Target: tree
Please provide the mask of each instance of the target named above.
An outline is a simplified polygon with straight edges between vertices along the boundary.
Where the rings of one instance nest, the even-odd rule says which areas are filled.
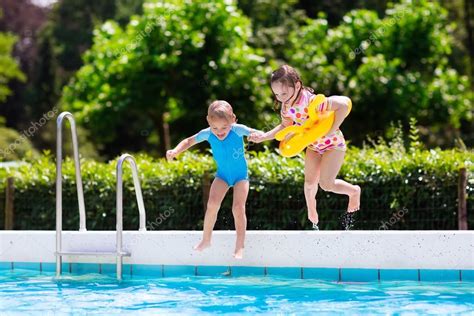
[[[266,79],[270,70],[264,67],[265,60],[258,51],[246,45],[250,34],[250,23],[237,9],[234,5],[222,0],[210,2],[202,0],[196,1],[175,0],[166,2],[151,2],[144,5],[143,16],[134,16],[124,30],[111,20],[95,30],[94,44],[84,56],[84,65],[63,92],[62,106],[74,112],[79,121],[89,129],[94,140],[104,144],[106,154],[114,155],[125,149],[140,150],[150,146],[153,137],[158,139],[161,153],[166,150],[165,125],[167,119],[177,136],[181,137],[204,127],[207,104],[214,99],[226,99],[233,105],[238,117],[247,124],[255,123],[264,116],[264,100],[270,96]],[[143,137],[143,131],[153,131],[151,138]]]
[[[456,131],[463,120],[472,121],[473,95],[469,88],[469,82],[467,77],[459,75],[457,71],[449,67],[448,58],[451,52],[452,37],[448,32],[447,11],[434,2],[418,1],[416,5],[408,1],[404,1],[387,9],[384,19],[380,19],[376,12],[365,10],[354,10],[345,15],[342,23],[331,29],[324,17],[310,21],[308,25],[290,36],[292,45],[287,51],[287,57],[291,64],[301,70],[306,83],[318,91],[327,94],[343,94],[351,97],[354,104],[350,119],[345,123],[344,128],[355,143],[361,143],[367,136],[385,132],[391,121],[402,121],[407,127],[410,117],[415,117],[422,126],[426,126],[432,132],[448,125],[451,130]]]
[[[25,76],[21,71],[17,62],[13,59],[11,55],[13,46],[17,39],[16,37],[9,34],[4,33],[0,33],[0,103],[3,103],[12,92],[8,85],[9,82],[13,80],[23,81],[27,80]]]
[[[100,1],[78,0],[60,0],[53,5],[49,13],[47,22],[38,33],[37,46],[38,55],[35,59],[35,70],[30,79],[31,82],[25,100],[28,105],[28,116],[34,118],[40,117],[46,112],[57,105],[63,88],[74,74],[83,64],[81,56],[92,45],[93,31],[96,26],[101,25],[106,19],[116,19],[121,23],[126,24],[130,16],[141,11],[142,0],[110,0]],[[47,124],[33,139],[36,146],[43,149],[54,149],[55,143],[55,124]],[[91,157],[98,157],[91,143],[86,143],[80,135],[87,135],[86,131],[79,130],[82,154]]]
[[[15,44],[12,48],[12,55],[25,75],[27,80],[19,81],[17,80],[10,82],[8,86],[11,91],[11,95],[3,103],[0,107],[0,115],[6,117],[8,126],[18,129],[25,127],[31,119],[28,114],[28,108],[25,99],[28,84],[35,71],[34,63],[38,55],[36,41],[37,37],[37,33],[41,26],[46,20],[46,9],[35,6],[30,0],[2,0],[0,3],[0,10],[2,13],[0,19],[0,32],[5,32],[16,36]]]
[[[22,133],[18,133],[16,130],[5,127],[5,118],[0,116],[0,161],[9,161],[18,160],[25,157],[29,154],[33,155],[37,155],[37,153],[34,149],[31,143],[26,134]]]
[[[304,22],[307,17],[303,10],[297,9],[298,0],[276,0],[272,1],[264,0],[238,0],[238,6],[245,15],[251,19],[252,25],[252,36],[250,40],[251,45],[263,49],[266,57],[273,59],[277,58],[279,59],[284,57],[283,51],[286,46],[287,37],[293,31],[297,30]]]

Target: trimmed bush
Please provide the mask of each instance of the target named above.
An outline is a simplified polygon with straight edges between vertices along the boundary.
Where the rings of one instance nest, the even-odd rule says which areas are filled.
[[[350,148],[339,177],[362,187],[361,211],[357,215],[356,229],[457,229],[457,190],[459,169],[465,166],[468,170],[468,210],[470,224],[472,228],[474,155],[470,151],[448,150],[423,150],[413,145],[407,150],[399,138],[388,143],[381,141],[361,149]],[[136,155],[147,214],[147,227],[151,230],[201,230],[204,214],[203,187],[207,173],[211,180],[215,168],[211,155],[187,152],[171,163],[144,155]],[[248,229],[309,229],[311,225],[307,219],[303,190],[304,164],[302,157],[284,158],[268,148],[265,152],[249,152],[249,163],[251,187],[247,204]],[[39,159],[14,169],[0,171],[0,175],[15,176],[15,229],[55,229],[55,165],[53,157],[47,153]],[[115,230],[115,161],[104,163],[81,159],[87,219],[87,227],[91,230]],[[78,213],[73,160],[66,159],[63,168],[63,228],[73,230],[78,229]],[[317,195],[321,229],[340,229],[339,217],[347,207],[347,197],[325,192],[320,189]],[[138,213],[130,170],[126,166],[124,177],[124,229],[138,229]],[[234,229],[231,210],[232,194],[225,198],[215,229]],[[4,195],[3,180],[0,194]],[[0,213],[4,215],[2,203]]]

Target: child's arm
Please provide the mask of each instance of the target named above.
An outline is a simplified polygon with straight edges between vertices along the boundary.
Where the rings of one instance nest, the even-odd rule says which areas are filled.
[[[259,143],[267,140],[271,140],[274,139],[276,134],[280,131],[289,126],[293,124],[292,120],[282,115],[282,119],[281,123],[271,130],[265,133],[260,131],[255,133],[252,133],[249,138],[249,141],[256,142],[254,143]]]
[[[348,97],[342,96],[331,96],[327,98],[328,106],[327,105],[327,110],[336,112],[335,113],[335,117],[334,122],[331,128],[327,134],[331,134],[338,130],[340,126],[344,120],[347,115],[347,113],[349,106],[350,99]]]
[[[167,151],[166,156],[169,161],[171,160],[181,153],[185,151],[194,145],[208,139],[211,133],[209,128],[207,128],[202,130],[196,134],[181,141],[174,149],[170,150]]]
[[[255,131],[257,132],[253,133],[249,136],[249,140],[253,142],[258,143],[268,140],[274,139],[276,134],[281,130],[285,128],[284,124],[280,124],[268,132]]]
[[[166,156],[167,160],[169,161],[173,160],[176,156],[183,152],[187,150],[194,145],[198,143],[196,139],[197,134],[194,135],[183,140],[173,149],[167,151]]]
[[[263,133],[262,131],[245,126],[247,125],[238,124],[234,124],[232,128],[239,136],[247,136],[248,141],[252,141],[252,137],[261,133]]]

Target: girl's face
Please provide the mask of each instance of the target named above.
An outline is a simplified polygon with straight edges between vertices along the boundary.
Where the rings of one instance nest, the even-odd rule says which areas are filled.
[[[296,83],[294,88],[280,81],[276,81],[271,83],[271,88],[277,100],[283,104],[292,104],[295,100],[301,87],[301,83],[299,82]]]
[[[229,120],[217,118],[211,119],[208,118],[208,122],[210,127],[211,132],[220,140],[224,140],[230,132],[233,121],[227,121]]]

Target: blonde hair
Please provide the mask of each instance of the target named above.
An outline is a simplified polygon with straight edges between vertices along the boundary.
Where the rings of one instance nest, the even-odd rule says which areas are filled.
[[[235,121],[236,117],[234,113],[233,112],[232,106],[227,102],[223,100],[217,100],[213,102],[209,105],[208,112],[208,118],[209,120],[218,119],[224,119],[228,121],[229,122]]]

